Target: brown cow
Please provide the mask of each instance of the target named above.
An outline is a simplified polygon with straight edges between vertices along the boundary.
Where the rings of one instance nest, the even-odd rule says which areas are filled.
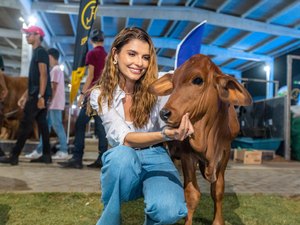
[[[28,86],[28,77],[12,77],[4,74],[4,78],[8,90],[8,94],[4,100],[5,101],[0,102],[0,139],[8,139],[12,140],[16,139],[19,125],[21,119],[23,115],[23,110],[16,104],[26,90]],[[74,136],[75,132],[75,124],[77,116],[77,110],[72,110],[76,112],[71,115],[70,130],[70,136]],[[62,117],[65,130],[67,130],[68,122],[68,114],[70,108],[66,107]],[[36,122],[34,122],[32,138],[38,141],[39,137],[38,132],[38,128]],[[51,136],[55,136],[55,134],[51,132]],[[1,85],[0,87],[0,93],[1,91]]]
[[[5,75],[4,74],[4,79],[8,90],[8,94],[4,100],[4,101],[0,102],[0,130],[2,130],[1,135],[2,138],[13,139],[15,139],[16,135],[16,131],[18,128],[19,122],[23,114],[23,110],[16,104],[26,90],[27,88],[28,82],[28,78],[26,77],[13,77]]]
[[[166,74],[152,84],[149,91],[157,95],[170,95],[169,99],[159,114],[169,127],[178,127],[183,115],[188,112],[195,131],[192,137],[181,142],[177,141],[167,142],[172,159],[176,158],[181,159],[182,169],[184,177],[184,186],[185,194],[188,210],[188,215],[186,219],[185,225],[191,225],[193,214],[200,200],[200,191],[196,177],[196,170],[198,166],[204,178],[211,183],[211,195],[214,201],[214,216],[213,225],[225,225],[222,213],[222,202],[224,194],[224,174],[230,154],[231,142],[239,132],[239,125],[236,114],[234,109],[234,105],[243,106],[248,105],[252,103],[252,99],[247,90],[231,76],[223,74],[217,66],[205,55],[198,54],[192,57],[187,61],[172,74]]]

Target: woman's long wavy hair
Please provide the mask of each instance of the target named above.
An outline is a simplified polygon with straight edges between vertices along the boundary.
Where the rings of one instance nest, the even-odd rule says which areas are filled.
[[[158,71],[156,57],[155,49],[152,41],[150,37],[143,29],[136,27],[132,27],[128,28],[124,28],[116,37],[111,47],[110,53],[108,54],[104,68],[100,79],[98,83],[94,88],[100,88],[101,93],[98,99],[99,108],[99,112],[102,112],[101,103],[107,101],[109,107],[111,107],[113,102],[113,95],[115,90],[118,84],[122,88],[120,77],[120,72],[117,65],[113,64],[114,58],[114,54],[119,53],[124,45],[128,44],[132,40],[136,39],[140,40],[149,44],[150,52],[149,66],[143,75],[135,84],[132,102],[132,106],[130,110],[131,117],[133,120],[133,125],[137,128],[141,128],[146,125],[150,117],[150,113],[156,103],[157,97],[149,93],[147,90],[149,86],[153,81],[157,79],[157,75]]]

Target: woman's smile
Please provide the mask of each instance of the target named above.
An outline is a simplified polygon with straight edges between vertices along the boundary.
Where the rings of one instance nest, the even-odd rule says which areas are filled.
[[[134,74],[141,75],[139,74],[143,74],[141,73],[145,70],[143,69],[136,68],[130,67],[129,66],[130,71]]]

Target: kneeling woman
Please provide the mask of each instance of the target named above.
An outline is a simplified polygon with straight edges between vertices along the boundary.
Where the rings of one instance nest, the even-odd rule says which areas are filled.
[[[151,38],[145,31],[139,28],[124,28],[116,37],[113,43],[98,85],[92,90],[90,101],[91,106],[100,116],[106,131],[108,140],[112,148],[105,152],[102,158],[103,165],[101,177],[102,199],[104,209],[97,225],[121,225],[121,217],[120,213],[121,203],[143,197],[145,204],[145,224],[172,224],[186,216],[187,212],[182,185],[178,172],[161,142],[169,140],[183,140],[189,135],[193,133],[193,129],[187,114],[182,119],[180,127],[176,129],[167,127],[162,130],[162,122],[159,118],[159,101],[157,97],[147,92],[148,87],[157,77],[157,67],[155,51]]]

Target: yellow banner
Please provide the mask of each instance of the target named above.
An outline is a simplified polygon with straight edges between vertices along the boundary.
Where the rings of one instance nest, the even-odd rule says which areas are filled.
[[[85,71],[85,67],[78,67],[76,71],[72,71],[71,89],[70,94],[70,102],[71,104],[74,100],[77,94],[78,90],[79,89],[81,80],[84,75]]]

